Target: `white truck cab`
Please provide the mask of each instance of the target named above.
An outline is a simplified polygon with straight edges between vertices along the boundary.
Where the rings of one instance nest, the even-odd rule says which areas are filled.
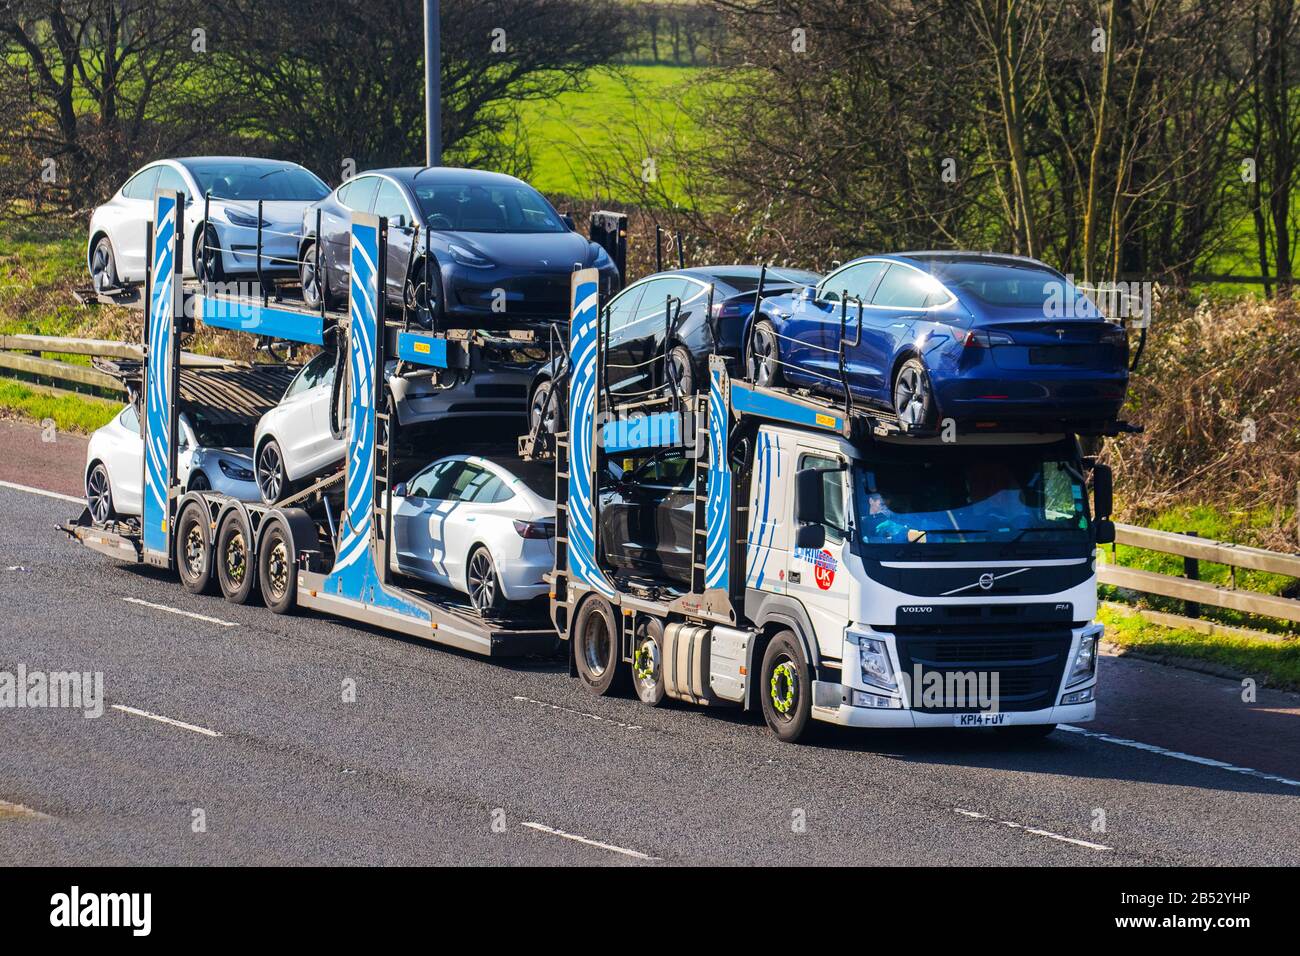
[[[1096,590],[1093,542],[1080,455],[1073,439],[1063,435],[1003,436],[950,443],[912,439],[855,444],[839,435],[765,423],[757,429],[749,492],[750,525],[745,548],[745,615],[759,629],[784,622],[807,647],[813,719],[860,727],[1052,727],[1058,723],[1091,720],[1095,714]],[[758,689],[779,719],[793,689],[781,673]]]

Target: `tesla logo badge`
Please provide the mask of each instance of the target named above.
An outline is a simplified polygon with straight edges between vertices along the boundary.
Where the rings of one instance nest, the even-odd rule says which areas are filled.
[[[540,262],[543,265],[549,265],[549,260],[543,259],[541,259]]]
[[[1063,338],[1065,331],[1064,329],[1056,329],[1055,333],[1060,341]]]
[[[987,572],[981,575],[978,581],[979,587],[984,590],[988,590],[993,587],[995,579],[993,573]]]

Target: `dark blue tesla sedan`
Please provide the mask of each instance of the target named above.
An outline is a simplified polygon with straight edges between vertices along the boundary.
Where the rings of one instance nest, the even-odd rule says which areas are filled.
[[[1113,424],[1123,402],[1127,384],[1128,342],[1123,326],[1108,320],[1063,274],[1036,260],[1017,256],[954,252],[916,252],[865,257],[845,264],[810,287],[764,300],[760,315],[747,334],[746,371],[757,384],[804,387],[839,397],[846,381],[856,405],[892,410],[911,431],[933,430],[947,417],[965,425],[1091,430]],[[843,371],[839,359],[842,328],[845,345]]]
[[[570,276],[576,267],[597,267],[609,289],[618,289],[618,271],[606,251],[573,230],[572,223],[531,186],[509,175],[452,167],[405,167],[371,170],[354,176],[304,212],[300,261],[304,300],[317,308],[323,295],[329,308],[346,300],[350,278],[349,246],[351,213],[358,210],[388,219],[387,300],[398,308],[405,302],[431,312],[436,326],[504,329],[568,319]],[[426,248],[435,267],[425,270]],[[316,237],[318,208],[321,236]]]

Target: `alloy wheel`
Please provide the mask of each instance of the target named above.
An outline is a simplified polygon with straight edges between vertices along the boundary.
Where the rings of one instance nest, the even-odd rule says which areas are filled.
[[[895,388],[895,409],[901,422],[915,427],[923,424],[927,415],[929,404],[929,385],[920,369],[912,365],[907,365],[900,371]]]
[[[759,385],[771,385],[775,380],[779,357],[775,335],[770,328],[763,323],[755,327],[752,337],[748,372],[752,380]]]
[[[495,608],[498,585],[494,567],[490,556],[485,549],[479,548],[471,558],[467,575],[471,603],[480,614],[485,614]]]
[[[258,459],[257,478],[264,497],[268,502],[273,503],[279,499],[284,484],[283,471],[283,464],[277,445],[273,442],[269,442],[263,449]]]
[[[109,519],[111,512],[111,496],[107,473],[102,465],[97,465],[92,471],[87,481],[87,501],[89,509],[94,520],[99,523],[104,523]]]

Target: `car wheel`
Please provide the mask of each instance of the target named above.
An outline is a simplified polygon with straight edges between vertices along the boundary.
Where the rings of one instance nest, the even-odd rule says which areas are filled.
[[[578,677],[585,688],[595,695],[607,695],[616,689],[623,674],[616,614],[607,601],[597,595],[584,602],[577,614],[572,630],[573,649]]]
[[[277,520],[267,532],[259,552],[258,575],[265,604],[274,614],[290,614],[295,607],[297,582],[295,550],[291,539],[283,524]]]
[[[805,733],[811,720],[811,680],[808,666],[798,642],[791,631],[782,631],[775,636],[768,645],[764,655],[760,686],[764,719],[771,730],[784,742],[797,742]]]
[[[529,404],[529,434],[556,434],[559,417],[558,400],[555,396],[553,379],[544,379],[534,388]]]
[[[669,351],[667,359],[667,369],[668,381],[666,385],[672,396],[682,400],[690,398],[694,393],[693,371],[690,352],[683,346],[679,345],[674,347]]]
[[[491,556],[486,547],[480,546],[471,551],[467,563],[467,590],[471,603],[480,616],[488,617],[500,611],[503,603],[500,582]]]
[[[282,453],[277,441],[272,438],[264,444],[258,455],[256,470],[256,479],[264,501],[268,504],[273,504],[287,493],[287,481]]]
[[[650,706],[661,706],[666,698],[663,670],[663,627],[661,622],[654,618],[644,618],[637,629],[633,654],[632,669],[633,683],[639,699]]]
[[[750,380],[761,386],[777,386],[781,384],[780,355],[777,335],[772,325],[765,320],[759,320],[753,328],[746,358],[746,367]]]
[[[188,490],[193,491],[206,491],[211,489],[211,485],[204,472],[200,471],[192,476],[188,486]]]
[[[179,576],[184,587],[193,594],[204,594],[210,592],[213,580],[211,550],[206,531],[206,521],[203,509],[191,503],[184,509],[176,526],[176,563]]]
[[[310,242],[304,247],[299,270],[304,303],[310,309],[320,309],[323,296],[327,309],[332,302],[328,288],[327,277],[318,262],[318,243]]]
[[[222,254],[216,230],[210,226],[196,237],[193,258],[196,274],[200,281],[220,282],[225,280]],[[203,238],[206,234],[206,244]]]
[[[256,580],[256,568],[251,559],[251,535],[240,512],[233,510],[228,512],[219,525],[215,552],[216,560],[216,576],[223,595],[228,602],[239,605],[246,604],[252,596]]]
[[[913,358],[904,362],[895,377],[893,392],[894,409],[901,423],[913,429],[927,428],[931,425],[934,415],[934,398],[927,370],[922,362]]]
[[[89,473],[86,483],[86,494],[87,506],[95,523],[102,524],[108,523],[115,515],[112,498],[111,486],[106,466],[97,462]]]
[[[98,292],[104,292],[119,288],[120,282],[116,268],[115,259],[111,242],[107,236],[101,236],[92,250],[89,266],[92,279],[92,286]]]
[[[413,262],[403,287],[403,295],[404,303],[408,310],[414,311],[418,319],[429,328],[439,328],[444,314],[443,288],[440,268],[435,264],[430,270],[431,288],[426,287],[424,280],[425,274],[425,259],[421,257]]]

